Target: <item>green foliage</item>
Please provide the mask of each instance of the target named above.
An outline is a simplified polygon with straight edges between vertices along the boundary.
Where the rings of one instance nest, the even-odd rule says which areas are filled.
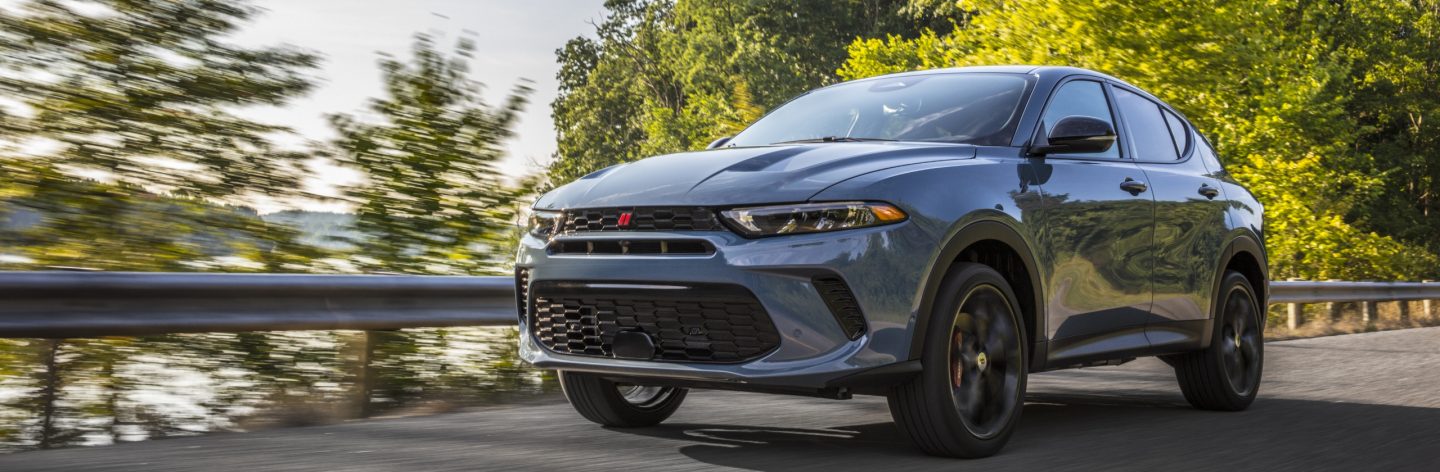
[[[928,32],[915,38],[888,37],[859,40],[850,45],[850,58],[838,74],[849,79],[920,68],[1009,63],[1071,65],[1107,72],[1142,86],[1178,108],[1215,142],[1229,169],[1267,205],[1267,238],[1274,277],[1341,278],[1416,278],[1437,273],[1440,225],[1435,198],[1440,162],[1434,125],[1440,116],[1440,2],[1392,0],[1372,2],[1279,2],[1267,0],[1163,0],[1139,3],[1110,0],[1060,1],[1056,0],[1006,1],[964,2],[968,10],[945,10],[959,24],[949,33]]]
[[[788,1],[774,0],[733,1],[725,0],[611,0],[605,3],[610,15],[596,27],[595,38],[577,37],[558,50],[560,92],[552,106],[558,138],[557,158],[549,170],[552,182],[559,185],[601,168],[654,155],[702,148],[714,139],[735,133],[770,109],[799,93],[836,81],[833,71],[845,61],[845,48],[855,37],[889,34],[914,34],[916,20],[899,13],[905,2],[893,0]]]
[[[312,54],[286,48],[239,48],[223,41],[256,13],[243,1],[96,0],[73,2],[33,0],[0,11],[0,94],[18,103],[21,111],[1,117],[0,139],[11,145],[0,153],[0,193],[5,221],[22,209],[41,216],[40,224],[0,229],[6,252],[30,257],[37,264],[140,270],[192,270],[216,267],[208,241],[224,240],[229,254],[246,260],[239,270],[297,270],[311,255],[294,250],[293,233],[231,211],[212,211],[214,201],[230,201],[253,194],[294,195],[300,173],[293,171],[299,154],[276,151],[267,137],[287,130],[239,118],[232,110],[251,105],[278,105],[310,89],[311,80],[302,74],[318,61]]]
[[[418,35],[410,64],[388,57],[380,62],[387,97],[372,101],[370,109],[379,122],[368,122],[346,115],[334,115],[331,122],[340,134],[338,160],[363,172],[367,181],[346,191],[359,204],[355,228],[361,235],[352,242],[358,249],[360,267],[372,270],[419,273],[475,274],[501,272],[517,235],[518,199],[529,193],[529,183],[509,188],[495,166],[503,156],[502,142],[513,134],[511,130],[532,89],[520,84],[500,107],[490,107],[480,99],[480,84],[468,79],[468,62],[474,46],[462,40],[452,57],[437,51],[429,37]]]

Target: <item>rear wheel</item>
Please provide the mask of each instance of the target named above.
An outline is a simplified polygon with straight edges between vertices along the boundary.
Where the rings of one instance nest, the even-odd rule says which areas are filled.
[[[1204,350],[1168,357],[1168,361],[1175,367],[1179,384],[1187,401],[1197,408],[1209,410],[1232,411],[1244,410],[1252,403],[1258,391],[1263,367],[1263,336],[1262,311],[1249,281],[1241,274],[1232,271],[1226,273],[1217,302],[1217,308],[1211,345]]]
[[[592,374],[561,371],[559,375],[562,390],[570,404],[586,419],[602,425],[616,427],[634,427],[653,426],[665,420],[677,410],[687,393],[687,389],[672,387],[646,386],[613,382]]]
[[[987,266],[963,262],[953,267],[942,284],[927,330],[922,360],[924,371],[911,381],[894,388],[889,396],[890,411],[900,430],[925,453],[939,456],[973,458],[994,455],[1007,442],[1021,413],[1028,369],[1024,326],[1016,309],[1018,304],[1012,290],[1000,274]]]

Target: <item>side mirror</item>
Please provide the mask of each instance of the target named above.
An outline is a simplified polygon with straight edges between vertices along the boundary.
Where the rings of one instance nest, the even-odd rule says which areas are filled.
[[[1108,122],[1097,118],[1085,116],[1067,116],[1056,123],[1048,136],[1038,133],[1027,152],[1032,155],[1042,155],[1056,153],[1093,153],[1107,151],[1114,143],[1117,137],[1113,126]],[[1044,129],[1043,121],[1040,130]]]
[[[732,138],[731,136],[727,136],[715,140],[710,143],[705,149],[714,149],[722,146],[728,143]]]

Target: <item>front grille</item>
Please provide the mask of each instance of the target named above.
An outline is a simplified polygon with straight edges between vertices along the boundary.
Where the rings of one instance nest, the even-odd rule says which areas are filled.
[[[649,335],[655,344],[653,360],[693,362],[741,362],[756,358],[776,348],[779,343],[779,334],[769,316],[757,299],[743,287],[725,284],[704,284],[662,287],[638,285],[587,284],[572,282],[539,281],[533,285],[534,305],[532,333],[540,344],[557,353],[605,357],[613,357],[612,344],[617,333],[624,331],[638,331]]]
[[[548,246],[549,254],[614,255],[707,255],[716,253],[714,246],[707,241],[688,239],[638,240],[621,240],[607,239],[585,240],[570,239],[553,241]]]
[[[719,231],[725,229],[718,220],[714,210],[703,207],[627,207],[617,208],[573,209],[564,211],[561,227],[562,233],[606,232],[617,231]],[[629,214],[628,221],[621,222],[623,214]]]
[[[866,331],[866,322],[858,302],[853,293],[843,279],[836,276],[825,275],[813,277],[812,283],[849,339],[855,340]]]

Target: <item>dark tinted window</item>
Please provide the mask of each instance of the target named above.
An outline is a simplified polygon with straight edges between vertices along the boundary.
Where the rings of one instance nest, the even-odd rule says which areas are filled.
[[[1172,112],[1161,109],[1172,136],[1178,154],[1183,157],[1189,144],[1188,141],[1189,134],[1183,120]]]
[[[1029,80],[1024,75],[967,73],[903,76],[853,82],[820,89],[791,101],[759,120],[729,142],[736,146],[754,146],[801,140],[817,140],[826,137],[948,142],[1005,146],[1010,144],[1019,114],[1019,107]]]
[[[1128,134],[1135,147],[1133,154],[1136,159],[1150,161],[1173,161],[1179,158],[1174,145],[1174,141],[1162,115],[1159,105],[1141,96],[1118,87],[1114,87],[1116,103],[1124,117]]]
[[[1044,131],[1047,135],[1059,120],[1071,116],[1085,116],[1103,120],[1114,126],[1114,120],[1102,85],[1098,82],[1078,80],[1066,83],[1055,93],[1047,107],[1042,119],[1045,126]],[[1078,154],[1087,157],[1109,157],[1116,158],[1120,156],[1118,146],[1111,146],[1108,150],[1100,153]]]

